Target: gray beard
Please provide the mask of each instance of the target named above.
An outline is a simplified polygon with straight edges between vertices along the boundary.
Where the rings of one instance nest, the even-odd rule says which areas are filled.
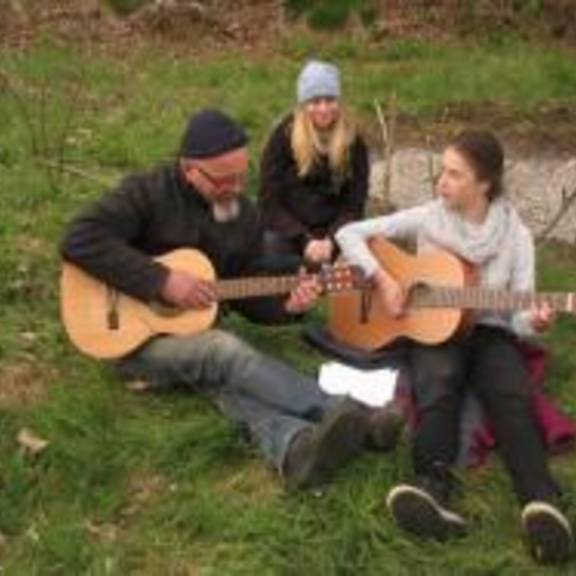
[[[224,223],[232,221],[238,218],[240,210],[240,205],[238,200],[234,199],[229,201],[224,202],[212,203],[212,214],[215,221],[220,223]]]

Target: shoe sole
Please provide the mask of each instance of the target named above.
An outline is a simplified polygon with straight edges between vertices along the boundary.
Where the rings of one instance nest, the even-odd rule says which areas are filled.
[[[465,526],[463,520],[460,526],[456,519],[450,520],[445,516],[452,513],[441,509],[431,496],[418,488],[406,485],[393,488],[388,495],[386,504],[397,524],[404,530],[423,538],[430,538],[442,541],[451,536],[462,535],[465,531]]]
[[[522,523],[529,546],[534,557],[539,563],[550,564],[566,562],[574,553],[574,543],[572,530],[566,518],[552,506],[538,502],[527,505],[522,514]]]

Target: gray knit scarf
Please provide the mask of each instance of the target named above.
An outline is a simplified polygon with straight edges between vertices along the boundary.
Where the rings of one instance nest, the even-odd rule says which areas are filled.
[[[485,221],[478,225],[467,222],[456,212],[445,207],[443,202],[440,198],[432,203],[423,224],[422,239],[458,254],[473,263],[479,265],[485,264],[514,241],[523,225],[516,211],[506,200],[500,198],[491,202]]]

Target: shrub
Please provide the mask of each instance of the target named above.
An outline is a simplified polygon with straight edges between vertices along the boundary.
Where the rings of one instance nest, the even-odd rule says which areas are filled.
[[[364,25],[369,25],[373,23],[376,17],[377,13],[376,7],[373,0],[285,0],[284,4],[289,14],[295,17],[305,16],[308,22],[312,28],[326,30],[337,29],[343,27],[353,13],[357,14]]]
[[[150,0],[105,0],[108,5],[117,13],[123,15],[129,14],[137,10],[146,4],[150,2]]]

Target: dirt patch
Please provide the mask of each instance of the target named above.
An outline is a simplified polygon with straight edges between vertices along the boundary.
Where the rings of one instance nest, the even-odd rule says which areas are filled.
[[[166,478],[158,474],[141,473],[132,477],[129,483],[129,490],[132,500],[136,503],[144,505],[158,495],[163,493],[171,489]]]
[[[42,256],[51,251],[54,248],[43,238],[37,237],[30,235],[17,235],[12,242],[14,247],[20,254],[24,253],[33,256]]]
[[[122,508],[121,513],[122,522],[126,522],[131,518],[137,515],[143,510],[147,508],[154,500],[167,492],[172,492],[176,490],[176,486],[170,484],[166,478],[159,474],[146,471],[141,471],[136,473],[129,479],[128,486],[128,503]]]
[[[173,8],[162,9],[161,5],[146,7],[126,20],[129,26],[144,33],[158,34],[169,40],[196,40],[213,47],[219,45],[232,45],[238,48],[256,48],[275,36],[278,28],[282,23],[282,15],[279,2],[264,0],[249,2],[232,2],[228,0],[213,0],[213,2],[182,4],[180,9]]]
[[[49,369],[40,365],[26,362],[5,365],[0,368],[0,407],[9,409],[17,407],[28,406],[38,403],[45,395],[50,383],[55,379],[57,375],[55,369]]]
[[[289,28],[295,24],[305,24],[313,3],[301,11],[299,19],[286,6],[290,3],[279,0],[152,0],[131,13],[121,15],[113,12],[104,0],[5,0],[0,13],[0,31],[4,42],[24,37],[33,38],[39,27],[69,37],[99,39],[138,32],[159,33],[167,38],[185,40],[188,45],[199,40],[202,44],[231,43],[237,46],[257,46],[276,38],[279,28]],[[526,7],[512,0],[488,0],[484,2],[455,2],[451,0],[372,0],[369,18],[363,26],[358,18],[349,18],[345,28],[333,31],[337,35],[347,34],[353,29],[361,27],[367,36],[376,41],[384,39],[414,37],[435,39],[453,37],[507,33],[529,34],[536,32],[549,38],[557,38],[571,43],[576,41],[576,13],[574,0],[542,0],[538,6]]]
[[[504,142],[507,155],[515,157],[523,157],[537,155],[542,157],[567,158],[573,156],[576,151],[576,110],[563,104],[547,103],[530,112],[522,112],[503,104],[491,102],[473,103],[454,103],[446,106],[439,112],[426,117],[418,118],[404,114],[399,114],[396,122],[395,141],[396,147],[423,146],[435,150],[441,150],[450,139],[462,129],[474,128],[489,129],[495,132]],[[362,123],[369,142],[376,148],[381,147],[382,137],[380,126],[372,118],[363,118]]]
[[[189,50],[203,52],[216,49],[256,49],[277,37],[278,27],[282,25],[283,19],[280,3],[273,0],[258,0],[247,2],[228,0],[215,0],[204,2],[177,2],[151,3],[131,14],[122,16],[116,14],[97,0],[82,3],[75,0],[45,0],[35,8],[25,13],[7,9],[0,12],[0,43],[11,45],[24,46],[39,38],[49,36],[58,41],[81,43],[99,43],[123,45],[146,40],[161,39],[168,43],[181,44]]]

